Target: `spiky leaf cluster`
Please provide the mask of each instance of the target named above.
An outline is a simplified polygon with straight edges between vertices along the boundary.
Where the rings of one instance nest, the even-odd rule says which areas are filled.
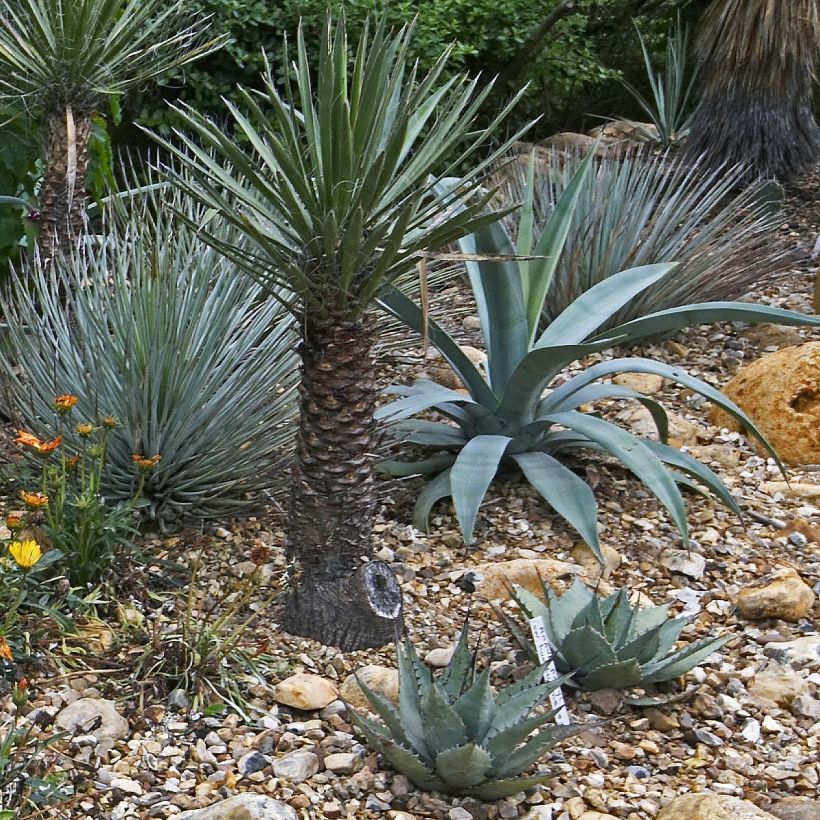
[[[514,599],[530,618],[541,617],[554,654],[556,666],[563,673],[571,673],[569,684],[587,690],[606,688],[624,688],[670,680],[686,673],[725,643],[729,637],[708,638],[697,641],[672,651],[681,633],[691,619],[684,617],[668,618],[668,606],[642,608],[630,605],[628,589],[623,588],[601,599],[581,581],[577,580],[560,598],[542,581],[543,599],[518,586],[514,588]]]
[[[466,623],[451,662],[436,678],[420,659],[409,639],[398,651],[399,700],[397,709],[359,680],[359,685],[383,724],[349,710],[350,719],[363,733],[372,747],[396,769],[421,789],[464,795],[483,800],[496,800],[542,783],[550,774],[519,777],[556,743],[580,731],[579,726],[559,726],[552,723],[555,711],[533,713],[565,679],[543,683],[543,667],[538,667],[523,679],[496,694],[491,686],[489,668],[476,672],[476,655],[468,648]]]
[[[298,374],[294,321],[281,303],[288,295],[266,300],[261,287],[234,273],[233,265],[177,220],[173,212],[182,209],[192,221],[207,221],[212,232],[235,239],[233,229],[155,180],[136,195],[111,198],[103,216],[104,234],[87,239],[87,246],[48,269],[38,264],[35,277],[12,276],[9,290],[0,296],[7,327],[8,354],[0,360],[6,407],[28,430],[41,431],[53,423],[53,395],[70,392],[80,397],[74,418],[88,421],[110,413],[120,420],[108,443],[109,470],[104,479],[107,496],[129,498],[135,482],[132,453],[162,456],[145,481],[143,514],[163,526],[247,512],[265,501],[266,494],[284,487],[294,433]]]

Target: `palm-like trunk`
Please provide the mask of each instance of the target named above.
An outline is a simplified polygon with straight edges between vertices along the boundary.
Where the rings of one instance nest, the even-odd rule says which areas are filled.
[[[321,319],[308,316],[303,318],[302,377],[296,459],[293,472],[287,548],[292,587],[287,599],[284,626],[288,631],[348,650],[382,645],[392,639],[401,623],[401,592],[392,571],[379,561],[362,562],[372,554],[371,537],[375,505],[372,467],[375,431],[374,326],[370,318],[352,322],[334,315]]]
[[[698,46],[703,66],[704,83],[701,98],[692,119],[686,150],[691,157],[704,154],[710,166],[749,164],[752,172],[786,180],[803,170],[820,156],[820,132],[813,111],[813,73],[818,53],[820,26],[816,0],[714,0],[704,19]]]
[[[86,176],[89,143],[92,127],[90,115],[66,109],[49,117],[45,123],[44,144],[45,171],[40,199],[42,234],[41,245],[44,258],[51,258],[58,248],[66,249],[80,236],[84,228],[86,205]]]

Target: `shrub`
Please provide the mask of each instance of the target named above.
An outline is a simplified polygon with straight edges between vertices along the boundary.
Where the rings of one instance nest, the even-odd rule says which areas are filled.
[[[672,651],[683,629],[692,619],[683,617],[668,619],[668,606],[656,606],[643,609],[629,604],[629,590],[623,588],[601,599],[580,581],[576,581],[565,594],[559,597],[542,581],[543,599],[518,586],[514,587],[514,599],[529,618],[541,617],[553,652],[557,670],[570,676],[568,684],[586,690],[629,687],[671,680],[686,673],[725,643],[729,637],[707,638]]]
[[[469,796],[484,800],[497,800],[544,782],[551,773],[518,777],[558,742],[581,731],[584,727],[547,725],[554,717],[554,711],[531,715],[565,679],[542,683],[544,668],[539,666],[522,680],[495,694],[490,684],[489,667],[476,674],[476,655],[467,645],[466,623],[450,664],[436,678],[420,660],[411,642],[407,639],[403,650],[397,649],[399,676],[399,697],[398,710],[359,680],[359,685],[384,726],[348,709],[349,718],[362,732],[372,747],[419,788]]]
[[[702,163],[682,164],[672,154],[638,150],[626,154],[610,153],[596,160],[595,171],[584,177],[566,240],[544,307],[544,320],[552,321],[586,290],[624,269],[662,262],[678,262],[674,272],[647,288],[612,315],[610,327],[652,312],[696,302],[739,298],[789,268],[796,258],[794,250],[777,241],[776,234],[784,219],[768,199],[777,187],[760,182],[733,193],[743,181],[745,169],[737,167],[703,173]],[[533,232],[539,236],[585,159],[580,155],[550,155],[533,175]],[[503,175],[502,200],[519,204],[529,183],[527,164],[516,163]],[[519,214],[513,214],[504,223],[513,239],[519,235]]]
[[[39,265],[31,283],[16,273],[0,302],[7,318],[10,354],[2,363],[10,409],[22,425],[38,434],[54,419],[53,393],[68,392],[78,395],[77,417],[94,420],[100,409],[121,421],[108,442],[108,468],[101,478],[104,492],[117,500],[132,497],[136,481],[132,454],[161,454],[162,460],[144,481],[142,514],[162,526],[249,511],[286,480],[282,469],[292,441],[297,362],[293,350],[293,321],[277,299],[262,299],[262,289],[243,276],[235,276],[231,264],[172,216],[177,208],[198,225],[206,214],[166,187],[153,182],[144,194],[123,202],[115,197],[105,210],[103,235],[89,238],[87,246],[54,270]],[[225,238],[229,229],[212,216],[210,228]]]
[[[435,449],[433,457],[417,462],[388,462],[380,468],[391,475],[435,475],[417,498],[413,525],[425,531],[431,507],[440,499],[451,496],[464,538],[470,544],[480,503],[498,471],[505,466],[517,467],[549,504],[575,528],[598,555],[596,504],[590,487],[560,460],[568,451],[588,449],[613,456],[645,483],[665,506],[688,544],[686,512],[678,486],[705,486],[737,512],[737,504],[716,475],[692,457],[666,445],[668,416],[657,401],[630,388],[598,381],[624,371],[655,374],[689,388],[726,410],[765,443],[751,421],[720,392],[676,367],[644,358],[616,358],[593,364],[559,385],[556,380],[567,365],[592,354],[689,325],[728,320],[820,325],[820,318],[751,304],[718,302],[692,304],[648,314],[603,332],[599,331],[637,294],[668,276],[675,265],[661,264],[634,268],[608,277],[580,295],[539,335],[539,326],[545,298],[572,219],[574,207],[593,165],[591,153],[571,182],[535,243],[532,239],[532,189],[525,193],[517,249],[499,222],[460,241],[461,252],[475,258],[466,265],[481,324],[487,358],[486,378],[438,324],[426,321],[421,309],[396,289],[384,293],[382,306],[421,333],[426,326],[430,339],[463,382],[467,395],[426,380],[389,389],[403,398],[379,408],[377,418],[399,424],[394,430],[406,442]],[[636,399],[649,409],[657,426],[660,442],[637,437],[595,413],[580,410],[585,404],[608,399]],[[434,410],[445,421],[409,420],[413,415]]]

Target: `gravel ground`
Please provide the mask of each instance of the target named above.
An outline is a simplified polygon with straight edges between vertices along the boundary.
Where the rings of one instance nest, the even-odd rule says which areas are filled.
[[[778,568],[792,568],[815,593],[820,593],[820,465],[790,471],[790,489],[773,462],[760,456],[743,436],[710,427],[707,407],[688,391],[668,384],[656,395],[677,416],[672,435],[719,473],[744,508],[744,519],[706,499],[688,496],[693,548],[681,557],[681,539],[652,495],[624,470],[589,460],[584,465],[599,502],[602,543],[621,554],[608,584],[626,585],[674,612],[696,615],[683,640],[724,633],[733,638],[684,680],[648,691],[671,702],[651,708],[631,706],[615,691],[568,697],[571,715],[592,727],[556,748],[540,765],[553,775],[542,788],[491,805],[419,792],[370,753],[345,719],[334,689],[362,665],[396,666],[393,648],[347,654],[281,633],[261,600],[281,582],[283,532],[277,515],[218,528],[207,537],[187,532],[152,544],[159,562],[136,581],[134,599],[119,608],[119,623],[87,622],[74,640],[50,642],[49,672],[31,678],[33,718],[44,727],[79,724],[79,735],[63,741],[56,764],[74,776],[79,794],[71,804],[46,816],[65,818],[170,817],[214,804],[232,795],[256,792],[281,801],[267,818],[441,818],[459,820],[521,817],[558,820],[653,817],[677,795],[689,791],[741,797],[783,818],[820,818],[820,639],[816,607],[797,621],[746,619],[737,608],[738,595]],[[469,608],[498,685],[520,677],[530,665],[480,594],[469,595],[456,583],[462,574],[488,562],[548,558],[571,563],[578,538],[523,483],[498,485],[480,513],[477,544],[465,549],[446,504],[436,508],[430,534],[419,534],[408,527],[417,482],[384,483],[376,549],[403,580],[407,628],[422,652],[452,646]],[[252,604],[262,615],[242,639],[256,657],[261,675],[240,677],[247,715],[206,713],[159,680],[133,681],[131,673],[161,623],[173,619],[161,558],[182,563],[201,550],[204,562],[195,586],[199,601],[228,607],[260,560],[263,580]],[[738,328],[728,324],[684,332],[642,353],[680,366],[712,384],[723,385],[744,362],[781,347],[820,337],[820,333],[790,328]],[[820,170],[791,191],[793,215],[785,238],[812,247],[819,219]],[[808,262],[754,299],[810,313],[815,271]],[[279,682],[299,672],[320,676],[331,687],[324,706],[302,710],[287,705]],[[605,410],[632,426],[642,422],[633,408],[615,402]],[[404,351],[396,368],[403,379],[416,369],[414,351]],[[115,703],[116,711],[95,717],[104,701]],[[190,817],[254,817],[237,812]],[[601,716],[617,716],[615,721],[592,729]]]

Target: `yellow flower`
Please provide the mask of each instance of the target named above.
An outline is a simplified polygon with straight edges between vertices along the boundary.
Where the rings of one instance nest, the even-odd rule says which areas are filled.
[[[35,509],[41,508],[47,506],[49,502],[48,496],[40,492],[30,493],[21,490],[21,498],[28,507]]]
[[[42,551],[38,543],[34,539],[29,539],[24,541],[14,541],[10,543],[8,549],[12,556],[19,566],[27,569],[32,567],[39,561],[42,556]]]
[[[78,397],[71,394],[63,394],[54,398],[54,406],[57,412],[62,415],[66,414],[78,403]]]
[[[11,648],[8,643],[4,636],[0,635],[0,658],[3,658],[11,663],[13,660],[13,656]]]
[[[91,435],[94,429],[92,424],[86,422],[86,423],[77,424],[76,429],[77,433],[82,437],[85,438]]]
[[[161,455],[157,454],[149,458],[139,454],[132,454],[132,460],[137,467],[141,470],[148,471],[156,467],[161,459]]]

